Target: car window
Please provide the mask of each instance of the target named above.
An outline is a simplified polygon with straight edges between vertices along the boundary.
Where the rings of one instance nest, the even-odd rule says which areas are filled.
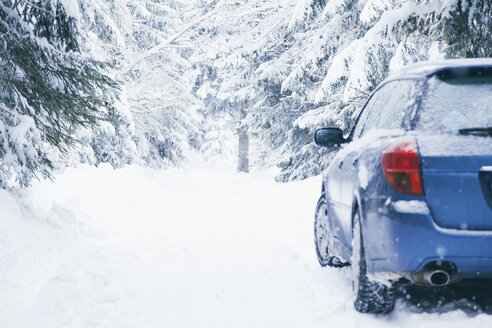
[[[442,80],[435,76],[428,80],[426,94],[422,102],[422,107],[419,111],[416,124],[416,129],[428,131],[437,131],[445,133],[458,133],[464,129],[470,129],[484,127],[492,127],[492,77],[461,77]]]
[[[378,98],[379,94],[380,93],[376,92],[372,96],[368,101],[360,114],[355,126],[354,129],[353,135],[355,139],[359,138],[361,136],[362,130],[367,119],[367,117],[373,108],[377,98]]]
[[[361,136],[374,129],[400,129],[405,127],[404,124],[406,116],[416,107],[418,94],[417,93],[417,80],[400,80],[389,82],[377,91],[368,103],[364,112],[365,118],[361,115],[360,123],[354,132]]]

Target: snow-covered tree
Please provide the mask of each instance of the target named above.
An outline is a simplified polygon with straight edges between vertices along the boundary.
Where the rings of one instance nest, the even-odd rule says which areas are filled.
[[[0,186],[27,184],[36,172],[48,173],[53,165],[108,162],[116,167],[137,161],[155,167],[179,166],[199,150],[206,159],[223,154],[230,158],[233,146],[238,147],[238,171],[248,171],[250,166],[279,166],[282,170],[279,180],[285,181],[303,178],[320,172],[330,161],[333,153],[315,146],[312,141],[313,131],[322,126],[338,126],[348,132],[369,94],[389,73],[413,62],[430,59],[492,56],[492,8],[487,0],[247,0],[239,2],[235,0],[93,0],[0,0],[0,91]]]
[[[446,16],[443,23],[440,28],[444,40],[447,46],[446,51],[448,57],[455,58],[459,58],[468,57],[472,58],[483,57],[492,57],[492,3],[487,0],[459,0]]]
[[[385,0],[271,1],[251,0],[240,3],[223,1],[216,19],[211,20],[200,36],[202,51],[195,53],[194,65],[201,68],[202,73],[197,80],[197,94],[201,95],[210,113],[225,112],[239,122],[240,131],[248,131],[254,142],[262,145],[263,153],[260,157],[268,164],[279,165],[283,171],[279,179],[284,181],[306,177],[318,173],[330,162],[331,154],[313,145],[312,136],[316,128],[329,125],[338,126],[348,132],[369,94],[390,72],[416,61],[449,57],[488,56],[490,49],[490,4],[486,1],[453,1],[421,0],[417,1]]]
[[[199,125],[201,121],[196,100],[191,93],[191,83],[188,77],[189,66],[188,57],[191,51],[186,36],[180,36],[183,28],[185,33],[188,21],[184,18],[185,5],[179,1],[145,0],[147,1],[133,1],[128,4],[133,20],[132,33],[126,60],[127,62],[122,74],[127,86],[129,104],[135,123],[137,143],[139,155],[148,165],[162,167],[178,165],[189,156],[198,146],[200,135]]]
[[[125,63],[125,58],[127,57],[128,37],[132,32],[132,18],[125,1],[91,0],[71,1],[72,4],[78,4],[80,12],[79,26],[81,51],[85,54],[107,64],[108,75],[115,80],[119,80],[120,92],[111,96],[111,109],[105,112],[105,120],[92,129],[82,128],[76,129],[75,134],[80,141],[76,148],[70,150],[69,156],[63,156],[56,165],[76,165],[80,162],[95,165],[105,162],[117,167],[133,162],[138,161],[135,139],[135,130],[133,117],[129,110],[126,87],[118,77],[118,71]]]
[[[0,4],[0,174],[0,187],[7,188],[19,185],[27,185],[36,174],[48,175],[53,166],[52,162],[46,154],[48,148],[53,147],[63,151],[75,143],[74,130],[80,127],[93,127],[103,120],[112,107],[112,100],[117,89],[116,83],[107,75],[103,63],[81,54],[77,33],[79,14],[77,3],[60,0],[14,1],[2,0]]]
[[[237,135],[238,155],[238,171],[248,171],[248,152],[250,136],[254,137],[253,142],[260,140],[255,137],[256,132],[251,119],[255,108],[269,98],[260,91],[265,88],[260,85],[256,71],[263,62],[267,61],[278,48],[284,46],[278,41],[283,39],[286,24],[285,20],[286,14],[294,5],[294,1],[262,1],[252,0],[239,3],[232,1],[222,1],[217,4],[215,15],[209,20],[203,24],[196,37],[196,43],[199,47],[192,57],[197,76],[195,91],[205,104],[205,112],[208,118],[222,118],[226,117],[233,122],[226,126],[234,126]]]

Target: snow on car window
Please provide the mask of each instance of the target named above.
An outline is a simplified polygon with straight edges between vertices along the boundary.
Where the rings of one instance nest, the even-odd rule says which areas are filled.
[[[384,85],[381,89],[377,91],[366,107],[370,111],[364,124],[363,131],[364,136],[368,131],[382,129],[399,129],[404,127],[404,118],[415,105],[417,96],[417,81],[413,80],[397,80]]]
[[[415,129],[429,131],[438,131],[446,133],[457,133],[462,129],[492,127],[492,78],[488,77],[474,77],[454,78],[445,80],[441,80],[437,77],[433,77],[429,79],[427,93],[422,102],[422,106]]]

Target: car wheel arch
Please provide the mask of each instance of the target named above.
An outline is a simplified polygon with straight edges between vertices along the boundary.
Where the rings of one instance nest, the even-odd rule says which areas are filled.
[[[362,221],[363,216],[361,210],[360,194],[355,192],[354,197],[352,203],[351,223],[352,240],[353,240],[355,215],[359,212],[359,220]],[[360,230],[362,231],[362,222],[358,222],[361,224]],[[351,248],[353,247],[352,243],[350,244]],[[352,251],[353,253],[353,248]]]
[[[362,220],[361,205],[360,199],[360,195],[359,193],[355,193],[354,196],[352,203],[351,222],[351,229],[353,234],[354,221],[355,215],[358,211]]]

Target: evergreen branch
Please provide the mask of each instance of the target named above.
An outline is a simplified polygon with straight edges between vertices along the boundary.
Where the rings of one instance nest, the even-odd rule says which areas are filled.
[[[135,66],[142,61],[148,57],[158,52],[172,44],[174,42],[191,29],[200,24],[206,20],[212,17],[216,12],[219,5],[216,6],[216,7],[206,14],[199,18],[195,20],[167,39],[163,42],[152,48],[146,51],[138,57],[135,60],[120,71],[119,76],[125,75],[132,71]]]

